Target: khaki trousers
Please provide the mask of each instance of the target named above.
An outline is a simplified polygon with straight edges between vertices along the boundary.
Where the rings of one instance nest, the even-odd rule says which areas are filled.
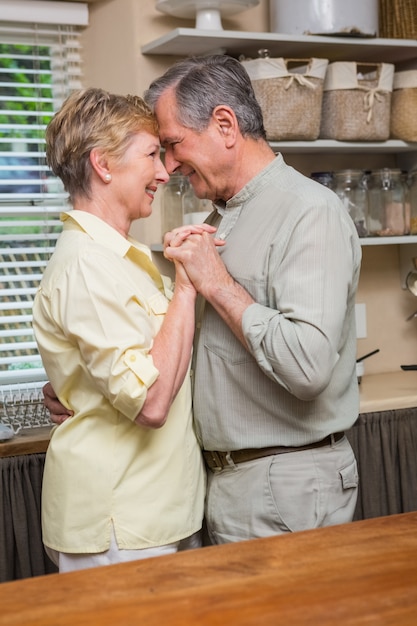
[[[345,436],[340,441],[321,448],[275,455],[243,463],[213,472],[208,469],[208,488],[206,504],[206,520],[208,536],[213,544],[227,543],[350,522],[353,517],[357,500],[358,482],[357,466],[353,451]]]

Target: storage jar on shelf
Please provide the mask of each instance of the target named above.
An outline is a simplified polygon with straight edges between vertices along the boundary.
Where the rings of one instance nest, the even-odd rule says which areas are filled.
[[[324,186],[334,190],[335,185],[334,178],[334,173],[331,171],[325,171],[323,172],[312,172],[310,177],[317,182],[318,182]]]
[[[368,196],[365,181],[365,175],[364,171],[356,169],[343,170],[335,171],[333,175],[335,183],[334,190],[341,200],[355,224],[359,237],[365,237],[368,235],[367,223],[368,203]]]
[[[373,0],[325,0],[270,0],[269,4],[270,10],[270,31],[278,33],[287,33],[299,35],[333,35],[369,37],[375,37],[378,33],[378,16],[379,0]]]
[[[172,174],[168,183],[163,187],[162,208],[162,239],[165,233],[183,224],[183,197],[189,187],[189,182],[187,178],[180,174]]]
[[[197,198],[190,183],[182,198],[183,208],[183,225],[192,224],[199,224],[203,223],[213,209],[212,201]]]
[[[409,194],[410,216],[410,235],[417,235],[417,170],[413,170],[409,176]]]
[[[169,181],[163,188],[162,211],[162,239],[166,232],[184,224],[198,224],[203,223],[206,218],[213,209],[211,201],[201,199],[197,198],[187,177],[180,174],[172,174]]]
[[[400,236],[409,234],[410,230],[410,214],[407,205],[407,187],[402,170],[398,169],[394,169],[384,168],[376,171],[372,171],[367,178],[368,196],[368,231],[370,236]]]

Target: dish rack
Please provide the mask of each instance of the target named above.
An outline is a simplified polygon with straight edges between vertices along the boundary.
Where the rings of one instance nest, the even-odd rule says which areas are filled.
[[[42,391],[45,381],[40,382],[11,384],[7,385],[0,385],[0,424],[7,427],[12,431],[14,435],[18,434],[21,430],[38,428],[52,425],[50,418],[49,412],[45,407],[43,403],[43,395]]]

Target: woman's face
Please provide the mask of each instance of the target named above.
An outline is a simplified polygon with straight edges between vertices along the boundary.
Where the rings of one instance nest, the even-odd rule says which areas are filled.
[[[116,196],[118,203],[126,209],[128,218],[132,220],[147,217],[151,214],[153,198],[159,184],[169,181],[169,176],[160,158],[160,143],[158,137],[147,131],[142,131],[134,135],[128,148],[120,161],[112,165],[111,170],[112,180],[111,185],[112,191]]]

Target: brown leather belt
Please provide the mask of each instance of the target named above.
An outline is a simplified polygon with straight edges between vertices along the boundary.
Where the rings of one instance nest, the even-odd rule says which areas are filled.
[[[214,471],[219,470],[241,463],[264,457],[312,449],[326,446],[339,441],[344,437],[344,432],[339,432],[328,436],[321,440],[313,443],[302,446],[296,447],[283,446],[254,449],[246,449],[228,452],[218,451],[209,451],[203,450],[203,455],[206,463],[209,468]]]

